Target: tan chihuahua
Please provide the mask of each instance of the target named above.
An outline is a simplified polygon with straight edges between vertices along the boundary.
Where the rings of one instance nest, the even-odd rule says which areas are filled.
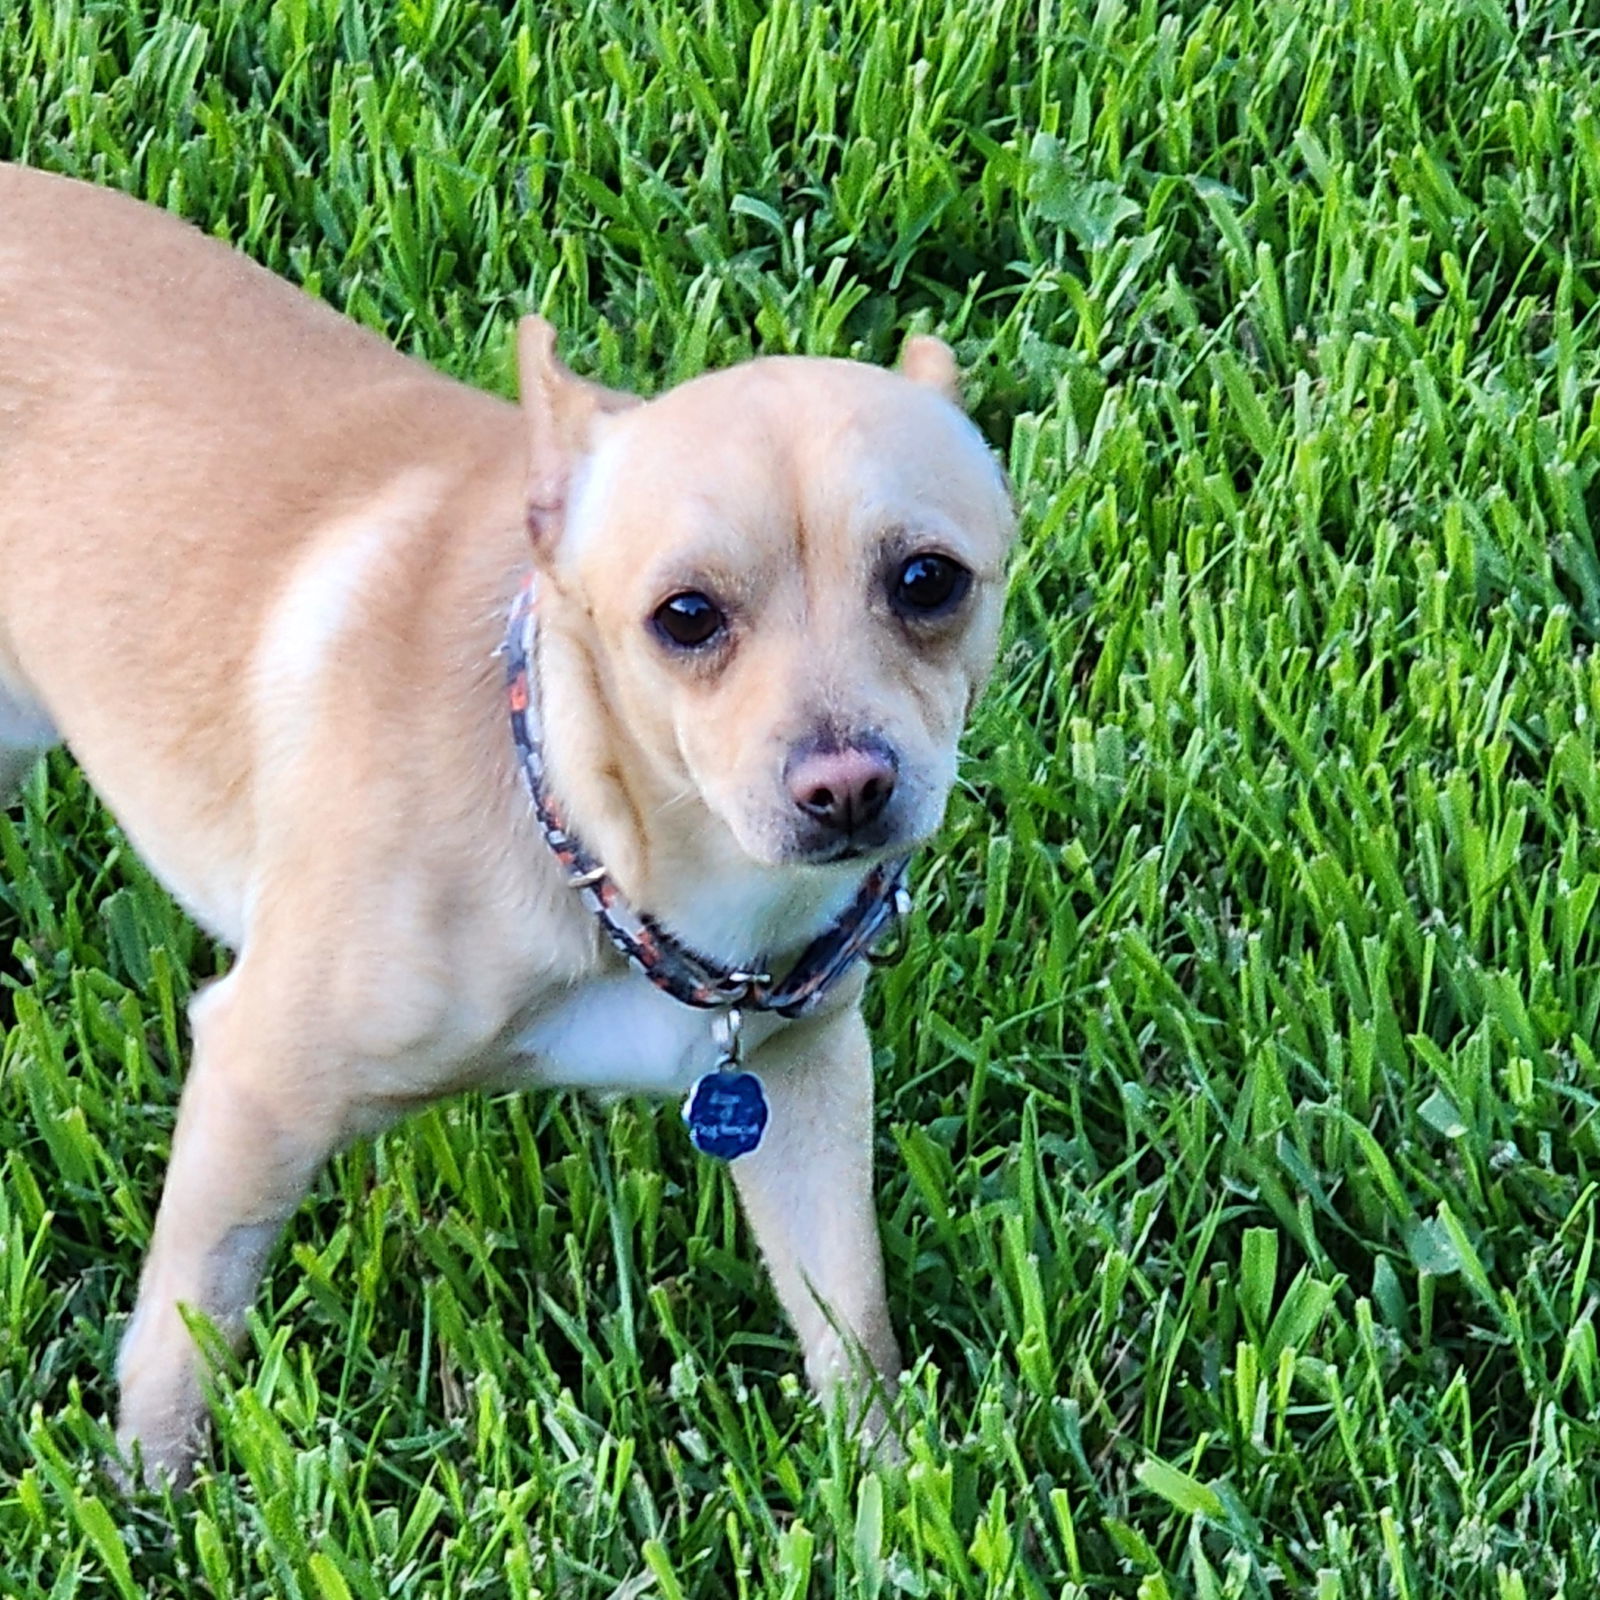
[[[192,1005],[194,1054],[138,1302],[120,1352],[120,1440],[151,1468],[181,1479],[203,1438],[203,1364],[179,1308],[198,1309],[235,1340],[273,1243],[331,1153],[436,1097],[466,1088],[547,1085],[683,1094],[694,1143],[725,1157],[819,1392],[865,1398],[900,1365],[885,1298],[871,1187],[872,1085],[859,959],[895,912],[901,862],[938,825],[955,770],[957,736],[993,661],[1013,518],[1001,472],[956,403],[957,371],[944,344],[913,337],[895,374],[847,361],[769,357],[699,378],[646,403],[573,377],[539,318],[520,327],[521,409],[434,373],[192,227],[120,194],[0,165],[0,789],[8,794],[41,750],[64,739],[135,844],[186,909],[239,957]]]

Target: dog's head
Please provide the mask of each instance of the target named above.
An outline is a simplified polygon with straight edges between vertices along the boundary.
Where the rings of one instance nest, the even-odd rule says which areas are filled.
[[[529,524],[546,591],[540,617],[581,659],[609,727],[564,730],[611,769],[638,828],[670,852],[674,834],[721,832],[751,865],[784,869],[905,854],[936,828],[955,774],[958,733],[993,663],[1013,517],[1002,473],[957,403],[956,370],[948,348],[931,338],[909,340],[898,373],[848,361],[772,357],[705,375],[644,404],[578,380],[558,362],[549,325],[530,318],[521,331],[522,391],[532,439]]]

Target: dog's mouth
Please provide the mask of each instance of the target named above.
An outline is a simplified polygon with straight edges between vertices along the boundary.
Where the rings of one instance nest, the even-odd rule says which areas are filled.
[[[792,838],[783,855],[784,863],[790,865],[828,866],[860,862],[874,864],[912,851],[921,840],[904,836],[903,830],[890,826],[868,828],[846,835],[808,836],[803,832]]]
[[[870,853],[866,847],[849,841],[842,841],[834,845],[806,854],[802,859],[810,863],[824,865],[857,861],[865,858]]]

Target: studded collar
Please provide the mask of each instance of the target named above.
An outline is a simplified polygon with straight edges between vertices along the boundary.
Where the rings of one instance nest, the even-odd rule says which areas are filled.
[[[547,845],[615,948],[651,983],[684,1004],[703,1009],[737,1007],[795,1018],[806,1016],[909,909],[905,858],[873,867],[843,915],[807,947],[781,981],[766,972],[727,968],[690,949],[650,916],[634,908],[619,891],[604,866],[571,831],[546,782],[536,650],[536,582],[531,572],[511,605],[502,652],[511,731],[521,771]]]

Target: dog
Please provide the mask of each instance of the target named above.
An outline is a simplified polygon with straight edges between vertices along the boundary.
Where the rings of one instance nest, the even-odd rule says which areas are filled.
[[[24,168],[0,166],[0,780],[9,793],[43,749],[64,740],[134,845],[187,912],[237,957],[191,1004],[192,1051],[160,1207],[119,1360],[118,1446],[149,1475],[184,1481],[205,1439],[205,1372],[186,1311],[236,1342],[273,1244],[331,1154],[440,1096],[473,1089],[544,1085],[682,1096],[695,1144],[725,1158],[819,1395],[882,1416],[882,1382],[898,1373],[871,1188],[871,1050],[860,1012],[864,953],[898,912],[904,859],[937,828],[955,775],[957,738],[993,664],[1014,518],[1004,475],[958,403],[958,370],[944,343],[912,336],[895,371],[819,357],[757,358],[640,400],[574,376],[538,316],[518,326],[520,407],[445,378],[183,221],[118,193]]]

